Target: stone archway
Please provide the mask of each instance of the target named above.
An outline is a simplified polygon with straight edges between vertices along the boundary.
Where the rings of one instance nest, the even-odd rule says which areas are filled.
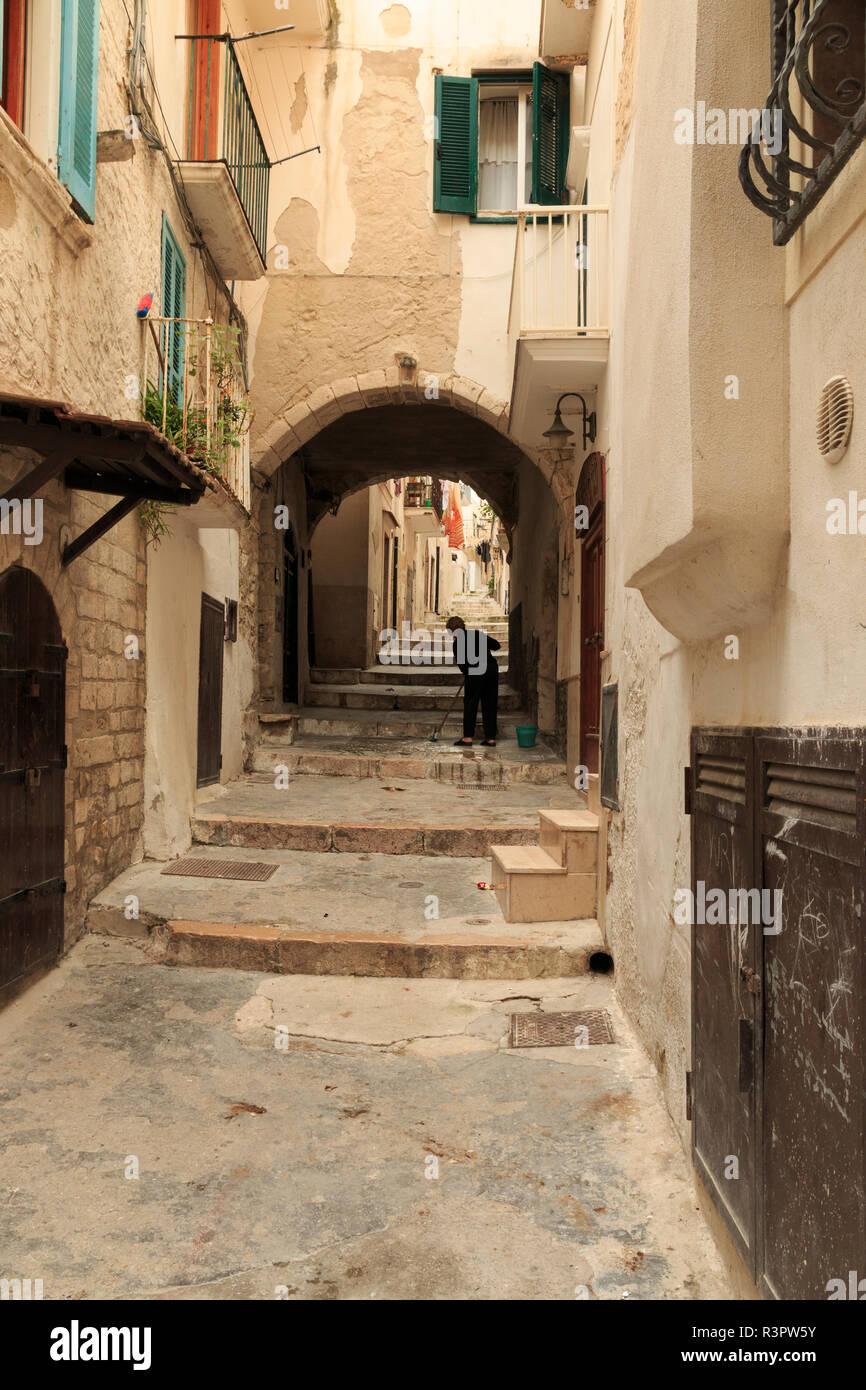
[[[509,405],[477,382],[453,372],[438,373],[413,363],[410,367],[396,365],[333,381],[289,403],[255,442],[252,449],[253,466],[267,478],[325,428],[346,414],[380,406],[415,404],[457,410],[474,417],[501,434],[540,470],[560,507],[568,507],[574,488],[575,455],[573,449],[533,449],[519,442],[509,434]]]
[[[518,557],[513,585],[515,614],[512,675],[526,693],[526,707],[542,728],[563,737],[565,712],[557,692],[558,607],[560,603],[559,556],[573,564],[574,449],[534,449],[517,442],[508,431],[508,404],[477,383],[455,373],[436,374],[412,362],[339,380],[321,387],[288,405],[255,442],[253,459],[259,495],[260,551],[260,674],[262,699],[277,703],[273,655],[269,648],[280,597],[274,593],[273,527],[268,515],[273,505],[293,493],[293,515],[299,519],[308,591],[312,590],[309,567],[311,536],[319,520],[345,497],[388,478],[418,474],[465,480],[489,501],[506,526],[511,561]],[[427,412],[435,412],[436,428],[428,426]],[[394,446],[402,429],[405,449]]]

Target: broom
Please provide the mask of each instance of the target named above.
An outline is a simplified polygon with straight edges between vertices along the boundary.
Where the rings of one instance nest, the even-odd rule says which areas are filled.
[[[462,693],[465,682],[465,676],[458,691],[455,695],[441,723],[436,730],[431,736],[429,740],[432,743],[436,743],[456,703]]]

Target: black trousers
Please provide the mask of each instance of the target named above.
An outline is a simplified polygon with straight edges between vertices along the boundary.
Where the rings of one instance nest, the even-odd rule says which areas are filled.
[[[479,704],[481,705],[484,734],[485,740],[495,739],[497,732],[498,681],[499,674],[498,666],[492,662],[483,676],[467,676],[465,681],[464,700],[463,738],[474,738]]]

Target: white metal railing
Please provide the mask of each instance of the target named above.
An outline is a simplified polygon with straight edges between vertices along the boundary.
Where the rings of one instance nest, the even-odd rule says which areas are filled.
[[[244,507],[250,511],[251,494],[249,435],[251,419],[237,343],[237,331],[215,323],[212,319],[169,318],[150,315],[142,320],[141,417],[155,426],[195,464],[220,476]]]
[[[608,208],[572,205],[549,207],[523,207],[518,210],[513,274],[509,315],[509,336],[513,338],[521,335],[605,337],[609,335],[609,263]]]

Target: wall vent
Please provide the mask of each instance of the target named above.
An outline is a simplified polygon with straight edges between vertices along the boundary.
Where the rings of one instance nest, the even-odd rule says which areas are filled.
[[[831,378],[822,389],[818,407],[816,428],[818,448],[823,459],[830,464],[840,461],[848,446],[853,420],[853,390],[846,376],[839,375]]]

